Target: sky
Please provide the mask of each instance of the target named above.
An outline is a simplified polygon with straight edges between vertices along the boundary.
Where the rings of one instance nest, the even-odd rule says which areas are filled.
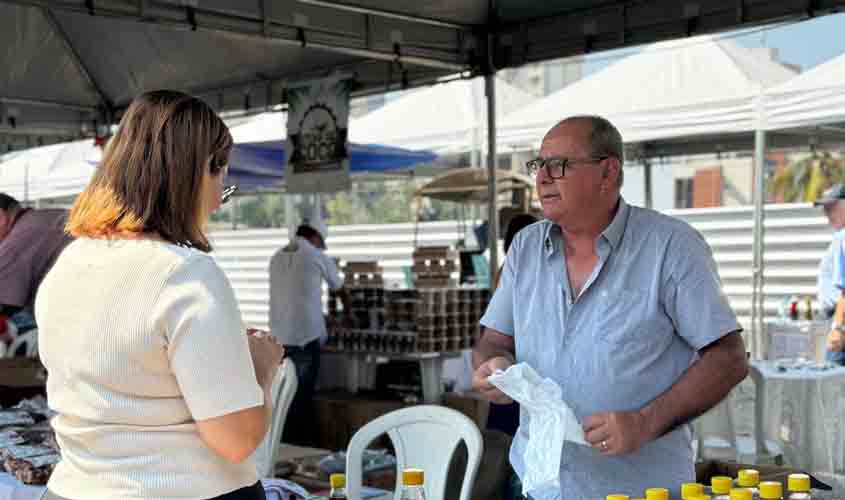
[[[834,14],[785,25],[754,28],[747,33],[726,33],[722,35],[731,38],[741,45],[748,47],[768,47],[778,49],[780,61],[800,66],[804,71],[841,54],[845,53],[845,38],[842,34],[845,30],[845,14]],[[589,75],[617,61],[622,57],[636,53],[640,49],[625,49],[587,56],[585,59],[584,74]]]

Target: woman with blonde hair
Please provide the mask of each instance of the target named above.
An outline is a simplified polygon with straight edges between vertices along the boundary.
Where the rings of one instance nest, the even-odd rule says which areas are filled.
[[[251,456],[267,432],[273,405],[269,393],[283,350],[268,334],[245,331],[232,287],[209,253],[212,247],[204,233],[209,214],[219,207],[232,139],[226,126],[208,105],[197,99],[175,91],[154,91],[137,97],[127,110],[90,185],[75,201],[66,230],[77,239],[64,250],[42,284],[36,300],[40,355],[48,371],[48,403],[58,414],[52,422],[61,450],[61,460],[50,479],[45,499],[228,499],[265,499]]]

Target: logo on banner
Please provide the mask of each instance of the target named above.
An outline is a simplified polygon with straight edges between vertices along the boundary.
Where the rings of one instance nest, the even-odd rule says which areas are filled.
[[[285,176],[288,192],[331,192],[349,188],[348,113],[350,81],[330,78],[290,88],[288,92],[289,107],[288,114],[288,158]]]
[[[348,129],[339,125],[337,118],[328,106],[321,104],[312,105],[306,112],[299,126],[300,133],[290,136],[294,147],[291,159],[295,173],[305,173],[318,171],[323,167],[336,170],[337,163],[348,158],[346,143]]]

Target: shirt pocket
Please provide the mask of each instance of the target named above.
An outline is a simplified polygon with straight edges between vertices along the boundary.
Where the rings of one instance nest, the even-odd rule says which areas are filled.
[[[628,344],[639,339],[649,316],[648,294],[637,290],[621,289],[601,291],[600,309],[597,313],[597,338],[602,341],[613,344]]]

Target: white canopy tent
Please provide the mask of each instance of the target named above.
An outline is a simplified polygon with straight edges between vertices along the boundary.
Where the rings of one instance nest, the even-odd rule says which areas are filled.
[[[58,199],[76,196],[86,187],[101,157],[101,148],[95,146],[93,138],[35,148],[13,155],[8,161],[0,161],[0,191],[8,194],[25,203],[45,199]]]
[[[765,97],[766,130],[779,130],[812,127],[823,125],[845,123],[845,55],[840,55],[782,84],[766,90]]]
[[[464,152],[484,146],[485,110],[485,100],[483,79],[455,81],[412,90],[379,108],[358,118],[350,118],[350,141],[363,144],[382,144],[410,149],[431,151],[440,155]],[[285,140],[287,115],[283,111],[262,113],[230,129],[236,143],[247,143]],[[497,79],[497,110],[500,117],[525,105],[535,99],[532,95],[513,86],[501,79]]]
[[[350,128],[351,141],[363,143],[381,143],[411,149],[428,150],[440,155],[459,153],[478,149],[485,145],[486,112],[484,82],[480,78],[435,85],[410,92],[374,111],[352,121]],[[497,77],[496,82],[496,108],[498,116],[502,117],[537,99],[533,96]]]
[[[729,40],[706,36],[657,43],[559,91],[503,118],[500,124],[498,139],[500,144],[514,148],[535,149],[546,131],[560,119],[579,114],[599,114],[611,120],[620,130],[627,144],[645,143],[692,136],[706,136],[754,131],[757,126],[756,100],[766,88],[785,82],[796,74],[793,70],[770,59],[763,58]]]

